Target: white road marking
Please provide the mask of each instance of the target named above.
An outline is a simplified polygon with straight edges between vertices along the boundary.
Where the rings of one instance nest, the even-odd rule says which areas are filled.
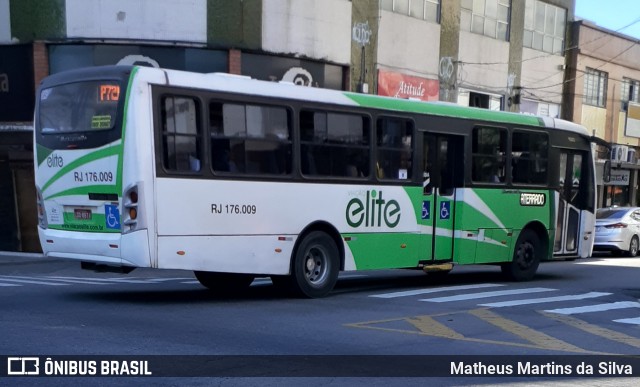
[[[637,318],[631,318],[612,320],[615,322],[624,323],[629,324],[640,325],[640,317],[635,317]]]
[[[487,292],[473,293],[454,296],[441,297],[426,299],[422,299],[418,301],[435,302],[439,303],[446,302],[450,302],[476,299],[518,294],[533,293],[552,291],[558,290],[557,289],[545,288],[527,288],[523,289],[517,289],[498,291]]]
[[[624,302],[619,302],[600,304],[579,307],[569,308],[565,308],[549,310],[545,310],[545,312],[561,314],[567,315],[574,314],[597,312],[605,311],[610,310],[632,308],[640,308],[640,302],[622,301]]]
[[[73,280],[94,281],[98,282],[117,283],[127,283],[148,284],[152,282],[144,280],[139,280],[131,278],[97,278],[75,277],[67,277],[53,276],[49,276],[49,278],[54,279],[66,279]]]
[[[535,304],[553,302],[569,301],[587,299],[600,297],[608,295],[611,295],[611,293],[591,292],[577,295],[571,295],[552,297],[520,300],[499,302],[492,303],[480,304],[480,306],[495,307],[508,307],[513,306]]]
[[[0,280],[2,281],[15,282],[20,283],[35,284],[51,286],[65,286],[69,285],[65,283],[59,283],[43,281],[36,280],[30,279],[20,279],[23,278],[34,278],[32,277],[9,276],[0,276]]]
[[[465,285],[445,287],[432,288],[411,290],[409,291],[403,291],[390,293],[371,295],[369,297],[389,299],[392,298],[404,297],[425,294],[441,292],[450,291],[473,289],[492,287],[505,286],[500,284],[476,284],[472,285]]]

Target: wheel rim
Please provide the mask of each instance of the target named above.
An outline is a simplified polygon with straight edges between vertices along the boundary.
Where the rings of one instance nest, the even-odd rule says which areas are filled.
[[[632,237],[631,243],[630,252],[632,255],[636,255],[637,254],[638,246],[638,240],[634,237],[633,239]]]
[[[535,249],[532,243],[525,241],[519,246],[517,254],[517,263],[520,268],[525,269],[531,266],[535,259]]]
[[[304,272],[307,283],[316,287],[322,284],[326,280],[329,270],[329,264],[327,252],[322,248],[315,246],[308,250],[304,260]]]

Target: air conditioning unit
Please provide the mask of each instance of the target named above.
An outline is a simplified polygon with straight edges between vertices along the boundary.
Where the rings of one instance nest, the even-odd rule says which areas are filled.
[[[622,145],[614,145],[611,149],[611,160],[615,162],[625,162],[627,161],[628,153],[628,146]]]

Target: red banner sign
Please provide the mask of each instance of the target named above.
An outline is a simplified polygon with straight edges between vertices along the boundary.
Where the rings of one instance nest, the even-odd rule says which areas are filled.
[[[425,101],[439,101],[439,81],[397,73],[379,70],[378,79],[378,95],[407,99],[419,99]]]

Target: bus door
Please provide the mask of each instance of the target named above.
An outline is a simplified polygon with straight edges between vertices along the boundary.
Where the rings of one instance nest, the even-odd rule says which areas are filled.
[[[424,234],[428,235],[426,247],[426,254],[430,260],[449,260],[453,259],[454,223],[456,206],[455,199],[457,187],[463,187],[463,162],[464,154],[463,150],[464,138],[460,136],[428,133],[424,133],[423,150],[423,163],[424,167],[423,178],[422,229]]]
[[[588,174],[589,168],[587,165],[588,153],[580,151],[562,149],[560,154],[559,173],[559,197],[557,205],[556,226],[556,230],[554,244],[554,255],[578,255],[579,244],[580,240],[581,211],[589,206],[589,193]]]

